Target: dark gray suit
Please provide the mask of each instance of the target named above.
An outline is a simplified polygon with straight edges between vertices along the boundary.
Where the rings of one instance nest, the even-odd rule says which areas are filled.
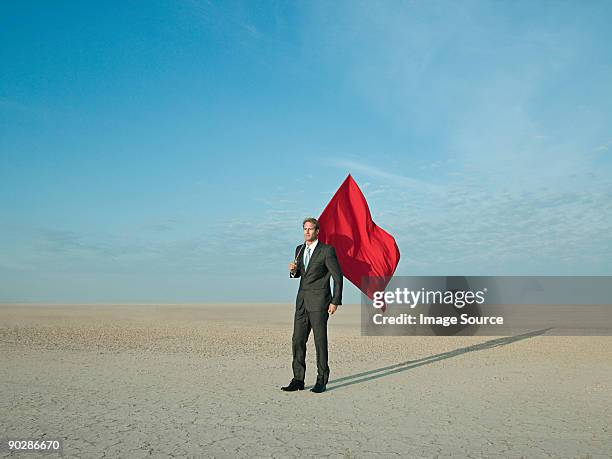
[[[294,319],[294,327],[292,340],[293,360],[292,365],[295,380],[304,381],[306,366],[305,367],[306,345],[311,328],[314,333],[317,361],[317,382],[327,384],[329,376],[328,357],[327,324],[329,316],[328,310],[329,304],[341,305],[343,282],[343,275],[337,259],[334,247],[318,241],[316,247],[311,255],[307,270],[304,268],[303,255],[306,248],[299,244],[295,251],[295,257],[299,257],[295,274],[290,273],[290,277],[300,278],[300,284],[296,300],[296,309]],[[330,276],[334,279],[333,297],[330,287]]]

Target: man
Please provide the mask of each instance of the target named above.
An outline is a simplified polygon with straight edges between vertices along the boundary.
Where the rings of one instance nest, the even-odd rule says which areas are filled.
[[[329,376],[327,329],[327,322],[330,314],[334,314],[341,303],[343,283],[343,275],[333,247],[318,240],[319,224],[315,218],[306,218],[303,222],[304,239],[305,243],[297,247],[295,251],[295,262],[289,264],[290,278],[300,278],[300,283],[297,295],[292,342],[293,359],[292,364],[294,376],[289,385],[281,388],[285,391],[304,390],[306,346],[311,328],[314,334],[317,362],[317,381],[311,391],[317,393],[325,392]],[[330,287],[330,276],[334,278],[333,297]]]

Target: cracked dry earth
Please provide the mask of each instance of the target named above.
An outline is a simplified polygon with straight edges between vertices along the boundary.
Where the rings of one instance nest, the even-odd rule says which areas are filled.
[[[291,342],[292,305],[241,305],[159,306],[147,305],[80,306],[0,305],[0,350],[2,357],[0,407],[1,438],[62,438],[65,457],[296,457],[405,457],[612,457],[612,337],[562,337],[528,333],[511,340],[493,337],[360,337],[359,306],[345,305],[329,320],[331,380],[326,393],[314,394],[307,390],[289,394],[278,390],[291,379]],[[313,336],[309,341],[307,384],[313,384],[316,376]]]

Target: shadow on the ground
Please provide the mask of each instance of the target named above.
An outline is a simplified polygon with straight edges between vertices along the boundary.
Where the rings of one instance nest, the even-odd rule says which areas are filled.
[[[328,383],[333,386],[326,388],[328,392],[334,390],[356,384],[380,378],[411,369],[470,352],[484,350],[499,346],[507,345],[518,341],[545,334],[550,328],[534,331],[514,336],[498,338],[474,345],[465,347],[415,360],[411,360],[388,366],[332,380]]]

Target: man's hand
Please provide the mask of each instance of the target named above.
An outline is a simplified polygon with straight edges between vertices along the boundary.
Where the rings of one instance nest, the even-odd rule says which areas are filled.
[[[291,273],[295,273],[297,269],[297,264],[295,263],[289,263],[288,268],[289,266],[289,270]]]
[[[331,304],[331,302],[328,308],[328,312],[329,314],[333,314],[335,313],[337,309],[337,305]]]

